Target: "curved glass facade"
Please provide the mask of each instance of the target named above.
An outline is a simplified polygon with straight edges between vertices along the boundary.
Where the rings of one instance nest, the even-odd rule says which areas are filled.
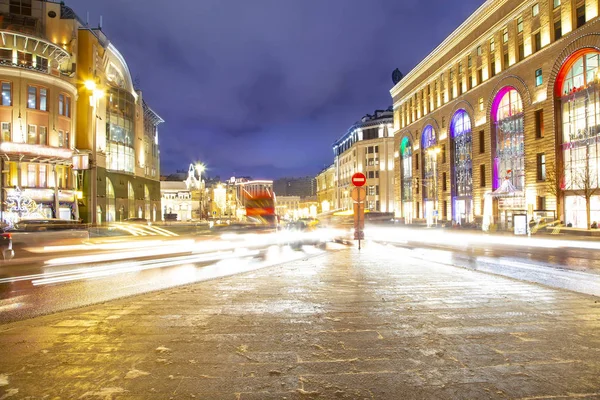
[[[135,132],[134,134],[135,100],[132,94],[125,90],[112,88],[108,91],[107,112],[107,168],[111,170],[133,173],[135,165],[134,142]]]

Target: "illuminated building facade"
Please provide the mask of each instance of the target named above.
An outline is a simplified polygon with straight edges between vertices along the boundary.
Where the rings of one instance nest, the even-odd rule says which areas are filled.
[[[77,198],[77,183],[72,168],[75,140],[77,88],[74,71],[77,54],[77,38],[78,23],[59,2],[28,0],[9,0],[0,2],[0,126],[1,130],[0,153],[2,220],[9,222],[25,217],[74,219],[79,217]],[[28,210],[18,210],[6,204],[8,199],[18,198],[36,206]]]
[[[195,189],[189,186],[188,181],[160,181],[161,199],[161,211],[160,219],[165,220],[172,216],[175,221],[191,221],[198,212],[200,202],[192,200],[192,193]]]
[[[514,214],[527,214],[529,218],[556,218],[577,227],[587,227],[591,221],[600,221],[599,158],[600,148],[598,141],[600,122],[599,78],[600,30],[598,0],[488,0],[408,74],[393,87],[394,131],[397,161],[395,171],[399,184],[396,188],[396,215],[409,222],[415,219],[452,221],[463,224],[480,219],[483,224],[511,228]],[[591,210],[587,218],[586,202]]]
[[[316,177],[316,185],[318,209],[318,213],[326,213],[331,211],[335,208],[336,202],[336,196],[337,190],[335,184],[335,165],[332,164],[321,171]]]
[[[351,182],[352,175],[357,172],[361,172],[366,175],[367,181],[364,187],[366,191],[365,209],[370,211],[385,212],[394,212],[394,155],[393,116],[391,107],[387,110],[376,110],[373,115],[367,115],[350,127],[345,135],[340,138],[333,144],[334,160],[334,185],[336,189],[334,209],[349,210],[353,207],[351,192],[354,187]]]
[[[300,196],[277,196],[276,211],[277,215],[281,217],[281,219],[288,220],[294,220],[300,218],[300,203],[301,199]]]
[[[161,219],[161,204],[158,138],[158,125],[164,121],[148,105],[143,99],[142,92],[135,87],[125,59],[99,28],[91,28],[86,24],[81,23],[77,32],[79,45],[77,76],[79,83],[79,101],[77,107],[77,150],[89,157],[89,168],[79,173],[84,197],[80,208],[84,219],[92,223],[120,221],[130,218],[144,218],[152,222]]]

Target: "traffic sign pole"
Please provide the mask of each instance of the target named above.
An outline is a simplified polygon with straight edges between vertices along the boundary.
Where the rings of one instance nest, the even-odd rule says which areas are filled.
[[[366,183],[366,177],[362,172],[357,172],[351,178],[352,183],[355,187],[352,191],[352,198],[355,204],[353,208],[355,220],[355,240],[358,240],[358,249],[361,250],[361,239],[364,239],[364,203],[366,196],[366,192],[363,187]]]

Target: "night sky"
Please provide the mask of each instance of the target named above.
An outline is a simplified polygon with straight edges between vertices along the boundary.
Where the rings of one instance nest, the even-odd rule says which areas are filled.
[[[65,0],[66,5],[70,7],[85,21],[87,11],[90,16],[90,26],[96,26],[103,15],[103,31],[124,56],[148,103],[166,122],[159,127],[162,175],[186,168],[192,162],[200,161],[206,164],[208,175],[226,179],[232,176],[247,176],[268,179],[314,175],[333,161],[332,143],[365,114],[391,106],[392,71],[398,67],[405,75],[485,1],[478,0],[104,0]]]

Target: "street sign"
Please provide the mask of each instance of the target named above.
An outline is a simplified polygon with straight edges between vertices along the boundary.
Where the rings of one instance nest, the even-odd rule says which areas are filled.
[[[359,172],[358,172],[353,175],[351,180],[353,185],[357,187],[359,187],[365,185],[366,181],[366,177],[363,173]]]
[[[360,187],[354,187],[351,193],[351,198],[356,202],[362,202],[365,200],[366,196],[366,191],[364,188]]]

